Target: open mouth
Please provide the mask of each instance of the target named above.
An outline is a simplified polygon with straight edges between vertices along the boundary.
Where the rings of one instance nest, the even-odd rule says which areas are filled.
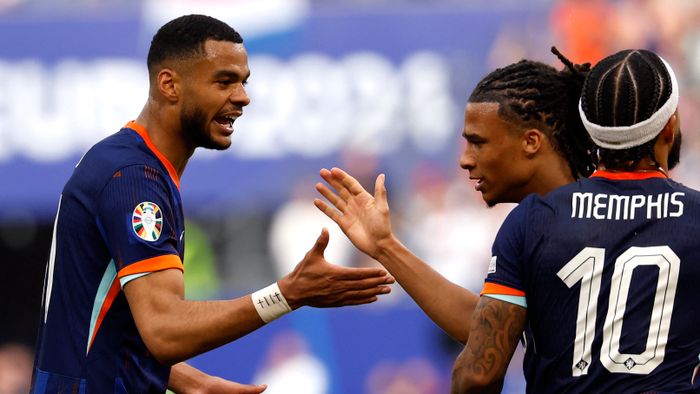
[[[213,119],[218,124],[223,128],[230,132],[233,132],[233,125],[235,121],[238,117],[237,115],[230,115],[226,116],[219,116]]]
[[[483,183],[483,178],[470,178],[470,180],[473,184],[475,188],[475,190],[480,191],[482,187]]]

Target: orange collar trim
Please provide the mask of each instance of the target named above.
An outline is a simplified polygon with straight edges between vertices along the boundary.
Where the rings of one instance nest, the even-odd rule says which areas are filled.
[[[655,178],[668,178],[668,176],[661,171],[641,172],[616,172],[604,170],[597,170],[589,177],[599,177],[607,179],[616,180],[639,180]]]
[[[155,146],[152,142],[149,136],[145,127],[139,124],[135,121],[130,121],[123,127],[131,129],[135,131],[139,134],[146,144],[148,148],[152,151],[166,168],[171,178],[180,191],[180,186],[179,179],[178,175],[174,167],[170,162]]]

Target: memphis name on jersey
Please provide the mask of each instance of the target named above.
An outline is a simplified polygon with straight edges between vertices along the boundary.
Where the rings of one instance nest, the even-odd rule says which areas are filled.
[[[647,219],[660,219],[670,217],[680,217],[683,213],[684,204],[681,198],[686,194],[682,192],[664,193],[653,195],[622,195],[585,192],[574,192],[571,197],[571,217],[580,219],[587,218],[602,220],[633,220],[641,216]]]

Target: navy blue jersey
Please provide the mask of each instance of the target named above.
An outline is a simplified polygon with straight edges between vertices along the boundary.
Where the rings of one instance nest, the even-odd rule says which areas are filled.
[[[82,158],[64,188],[60,200],[44,287],[44,294],[32,389],[34,393],[54,392],[93,393],[130,393],[165,392],[170,372],[170,366],[160,364],[148,351],[138,332],[121,287],[129,281],[152,272],[167,269],[183,269],[184,243],[184,222],[177,175],[172,165],[152,145],[145,128],[131,121],[125,128],[96,144]]]
[[[700,392],[700,386],[694,376],[700,352],[700,316],[695,309],[700,293],[700,193],[668,179],[661,173],[615,173],[598,171],[590,178],[560,188],[543,197],[532,195],[525,199],[506,219],[494,243],[492,261],[483,294],[520,304],[527,307],[525,374],[529,393],[589,393]]]

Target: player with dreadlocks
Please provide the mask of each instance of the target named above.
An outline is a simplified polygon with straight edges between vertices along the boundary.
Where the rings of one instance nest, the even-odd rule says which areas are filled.
[[[487,276],[485,288],[498,288],[510,298],[481,297],[474,313],[468,342],[453,369],[452,393],[497,392],[520,336],[524,330],[527,344],[524,367],[528,393],[583,393],[700,392],[700,384],[696,380],[700,340],[697,313],[692,313],[700,296],[700,265],[696,264],[700,249],[696,236],[700,230],[700,193],[668,178],[668,170],[678,162],[681,138],[678,117],[679,87],[671,67],[659,56],[647,50],[625,50],[603,59],[587,74],[578,111],[585,127],[601,154],[598,169],[588,178],[563,186],[545,196],[530,195],[506,217],[493,246],[493,268]]]
[[[488,205],[504,202],[518,202],[530,193],[544,194],[591,172],[594,166],[590,142],[578,116],[577,103],[588,67],[573,64],[553,49],[566,66],[561,72],[543,63],[525,60],[494,71],[488,75],[477,85],[466,106],[463,134],[468,143],[460,161],[462,167],[469,171],[470,178],[477,179],[477,186]],[[471,315],[479,299],[478,295],[449,281],[415,255],[399,241],[392,231],[383,173],[377,177],[374,196],[369,193],[352,177],[341,169],[321,170],[321,176],[336,192],[319,182],[317,189],[337,210],[319,199],[314,200],[317,207],[338,224],[355,246],[387,268],[406,291],[436,324],[458,341],[465,343],[469,335]]]

